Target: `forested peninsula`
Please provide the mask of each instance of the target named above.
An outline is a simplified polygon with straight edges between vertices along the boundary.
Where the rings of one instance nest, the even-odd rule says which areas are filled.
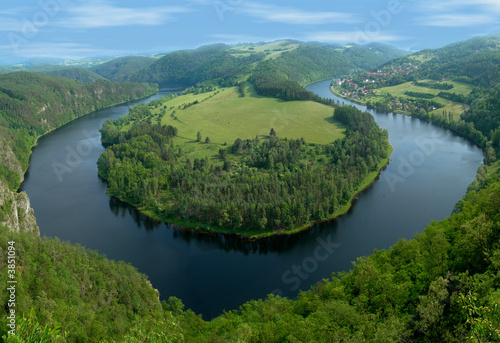
[[[110,145],[98,161],[99,175],[109,182],[108,193],[131,203],[155,218],[208,232],[232,233],[255,237],[277,233],[289,233],[344,213],[350,206],[353,196],[373,180],[382,166],[387,163],[391,148],[387,140],[387,134],[376,125],[372,116],[353,107],[337,107],[332,118],[345,126],[345,137],[324,145],[307,143],[303,138],[281,138],[272,128],[268,135],[258,135],[252,139],[236,139],[233,144],[221,147],[216,156],[191,159],[183,153],[182,146],[174,144],[174,138],[180,134],[176,127],[158,124],[152,114],[155,104],[148,107],[143,105],[131,110],[129,115],[114,122],[108,121],[102,129],[102,139]],[[159,106],[167,106],[169,99],[165,99]],[[205,140],[198,144],[214,144]]]

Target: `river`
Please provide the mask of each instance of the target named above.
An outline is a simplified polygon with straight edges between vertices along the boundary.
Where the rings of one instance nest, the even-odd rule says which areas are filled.
[[[106,185],[98,178],[96,162],[103,150],[98,130],[107,118],[115,119],[127,113],[129,106],[149,101],[180,90],[176,89],[163,89],[160,93],[143,100],[98,111],[76,120],[41,138],[33,151],[28,171],[21,189],[28,192],[42,235],[76,243],[98,251],[109,258],[128,262],[147,275],[164,300],[173,295],[180,298],[186,306],[207,319],[217,316],[224,310],[236,309],[248,300],[262,298],[271,292],[292,297],[334,272],[347,271],[358,257],[369,255],[376,249],[387,249],[401,238],[410,239],[433,220],[438,221],[450,215],[456,202],[462,198],[483,160],[482,151],[466,140],[430,123],[398,114],[370,111],[378,124],[389,132],[389,141],[394,148],[390,163],[372,186],[359,195],[349,213],[333,221],[317,225],[305,232],[289,237],[277,237],[255,242],[220,235],[210,236],[187,231],[148,219],[129,206],[106,195]],[[323,97],[335,98],[329,91],[329,80],[310,85],[308,89]]]

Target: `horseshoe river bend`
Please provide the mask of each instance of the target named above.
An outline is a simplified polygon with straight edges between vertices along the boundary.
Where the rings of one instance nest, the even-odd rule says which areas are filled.
[[[369,255],[376,249],[387,249],[401,238],[410,239],[433,220],[438,221],[450,215],[457,201],[461,199],[483,161],[482,151],[473,144],[449,131],[424,121],[399,114],[369,110],[378,124],[389,132],[389,140],[394,149],[390,162],[373,185],[360,194],[347,214],[332,221],[319,224],[308,230],[292,236],[275,237],[255,242],[221,235],[211,236],[197,233],[154,221],[140,214],[132,207],[106,195],[106,185],[97,175],[97,159],[104,151],[98,131],[107,118],[115,119],[126,114],[129,106],[150,101],[181,90],[167,87],[157,94],[142,100],[98,111],[78,119],[41,138],[34,149],[21,191],[28,192],[42,235],[76,243],[105,254],[108,258],[125,261],[147,275],[164,300],[173,295],[180,298],[186,306],[207,319],[217,316],[224,310],[236,309],[248,300],[262,298],[271,293],[292,297],[335,272],[348,271],[357,257]],[[332,98],[349,103],[330,94],[329,80],[312,84],[306,88],[322,97]],[[63,165],[68,168],[64,174],[54,172],[55,165]],[[355,105],[365,111],[365,106]]]

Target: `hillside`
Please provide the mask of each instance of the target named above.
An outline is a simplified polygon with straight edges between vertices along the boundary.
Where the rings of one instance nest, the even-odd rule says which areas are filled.
[[[8,73],[0,76],[0,145],[4,147],[3,152],[8,163],[0,165],[0,181],[6,182],[12,190],[18,189],[24,172],[27,168],[31,149],[38,137],[80,116],[93,111],[149,95],[157,91],[157,87],[152,85],[128,83],[120,84],[99,80],[91,84],[82,84],[76,81],[61,77],[44,75],[27,72]]]
[[[139,70],[147,67],[157,60],[154,58],[139,56],[125,56],[127,57],[122,57],[91,67],[90,70],[95,73],[108,80],[118,82],[124,81],[128,75],[133,73]]]
[[[195,50],[189,50],[170,53],[160,59],[149,66],[128,76],[127,79],[132,81],[166,83],[176,83],[192,85],[204,81],[217,79],[235,81],[238,75],[243,76],[252,70],[247,68],[256,62],[263,60],[271,65],[292,80],[304,85],[320,80],[371,68],[402,54],[401,50],[377,44],[366,46],[358,46],[338,48],[326,45],[312,44],[295,41],[278,41],[270,43],[241,45],[231,46],[220,44],[202,47]]]
[[[229,46],[221,44],[214,45],[204,46],[194,50],[188,50],[173,52],[161,58],[149,66],[131,74],[126,79],[130,81],[141,82],[155,82],[161,84],[176,84],[193,85],[200,82],[211,80],[219,80],[222,82],[231,83],[235,82],[237,75],[241,73],[246,74],[243,69],[260,60],[265,56],[262,54],[252,54],[248,56],[238,57],[233,56]]]
[[[409,75],[397,75],[387,79],[389,85],[397,84],[402,82],[430,78],[434,80],[441,80],[444,78],[476,86],[491,88],[500,82],[500,65],[499,61],[500,55],[500,37],[478,37],[466,41],[454,43],[439,49],[431,49],[423,50],[405,57],[399,58],[384,65],[377,69],[381,70],[386,69],[391,70],[405,64],[410,63],[415,67]],[[377,72],[374,68],[372,71]]]
[[[497,100],[500,81],[500,37],[482,37],[452,44],[439,49],[424,50],[389,62],[368,72],[333,82],[334,92],[348,99],[366,104],[370,108],[407,114],[445,126],[470,139],[485,150],[486,161],[493,161],[498,153],[499,142],[498,125],[498,108]]]
[[[65,69],[60,69],[52,71],[46,72],[43,74],[54,76],[59,76],[71,79],[83,83],[93,83],[99,80],[104,80],[105,78],[89,70],[81,68],[63,68]]]
[[[399,49],[387,44],[372,42],[374,43],[370,43],[363,45],[363,47],[371,51],[384,57],[384,59],[389,60],[389,61],[395,59],[405,56],[409,55],[412,53],[411,52]]]

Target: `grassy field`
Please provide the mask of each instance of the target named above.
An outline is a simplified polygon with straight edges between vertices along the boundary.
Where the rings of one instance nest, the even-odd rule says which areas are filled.
[[[284,51],[291,51],[297,48],[300,45],[297,43],[293,43],[286,41],[277,41],[272,43],[264,44],[251,44],[239,45],[231,49],[234,51],[233,56],[238,57],[248,56],[252,53],[266,53],[268,54],[265,59],[274,59],[280,57]]]
[[[273,127],[278,136],[284,138],[304,138],[307,143],[326,144],[343,137],[344,127],[332,119],[333,108],[319,103],[304,101],[286,102],[275,99],[257,96],[250,87],[247,87],[247,96],[241,98],[237,88],[225,88],[215,91],[196,95],[192,94],[183,95],[168,101],[153,112],[159,114],[161,109],[166,106],[166,112],[160,123],[174,126],[178,128],[178,136],[175,143],[181,145],[185,153],[201,157],[217,155],[219,148],[232,145],[237,138],[246,139],[254,139],[257,135],[267,136]],[[197,132],[201,132],[204,142],[206,137],[210,138],[210,144],[196,142]],[[196,101],[199,103],[183,109],[185,104],[190,104]]]
[[[427,53],[423,53],[419,54],[415,54],[408,56],[410,59],[419,61],[423,63],[424,62],[431,61],[429,60],[433,59],[433,56]]]
[[[429,113],[434,114],[440,115],[444,112],[443,111],[451,113],[453,117],[454,121],[458,121],[460,118],[461,114],[468,110],[471,107],[465,104],[453,102],[450,102],[444,107],[431,112]]]
[[[450,101],[436,96],[441,92],[454,93],[468,96],[472,90],[471,86],[452,81],[444,81],[455,86],[450,90],[441,90],[417,86],[413,85],[413,82],[409,82],[394,86],[381,88],[374,90],[375,95],[368,100],[378,100],[382,99],[383,95],[389,92],[393,98],[405,98],[416,99],[418,98],[410,97],[404,93],[409,91],[414,92],[433,94],[437,97],[431,99],[439,104],[443,107],[433,112],[437,114],[441,114],[443,110],[452,113],[455,119],[459,119],[461,114],[469,108],[467,105]],[[427,82],[427,80],[423,80],[422,82]]]
[[[433,94],[437,96],[440,92],[455,93],[465,95],[469,95],[472,90],[472,87],[467,85],[456,82],[450,81],[446,81],[444,82],[452,84],[455,86],[450,90],[441,90],[416,86],[411,82],[404,83],[396,86],[380,88],[381,89],[374,90],[374,93],[378,95],[388,92],[392,94],[396,97],[406,97],[405,92],[409,91],[416,92]],[[425,81],[419,81],[422,82],[427,82]]]

